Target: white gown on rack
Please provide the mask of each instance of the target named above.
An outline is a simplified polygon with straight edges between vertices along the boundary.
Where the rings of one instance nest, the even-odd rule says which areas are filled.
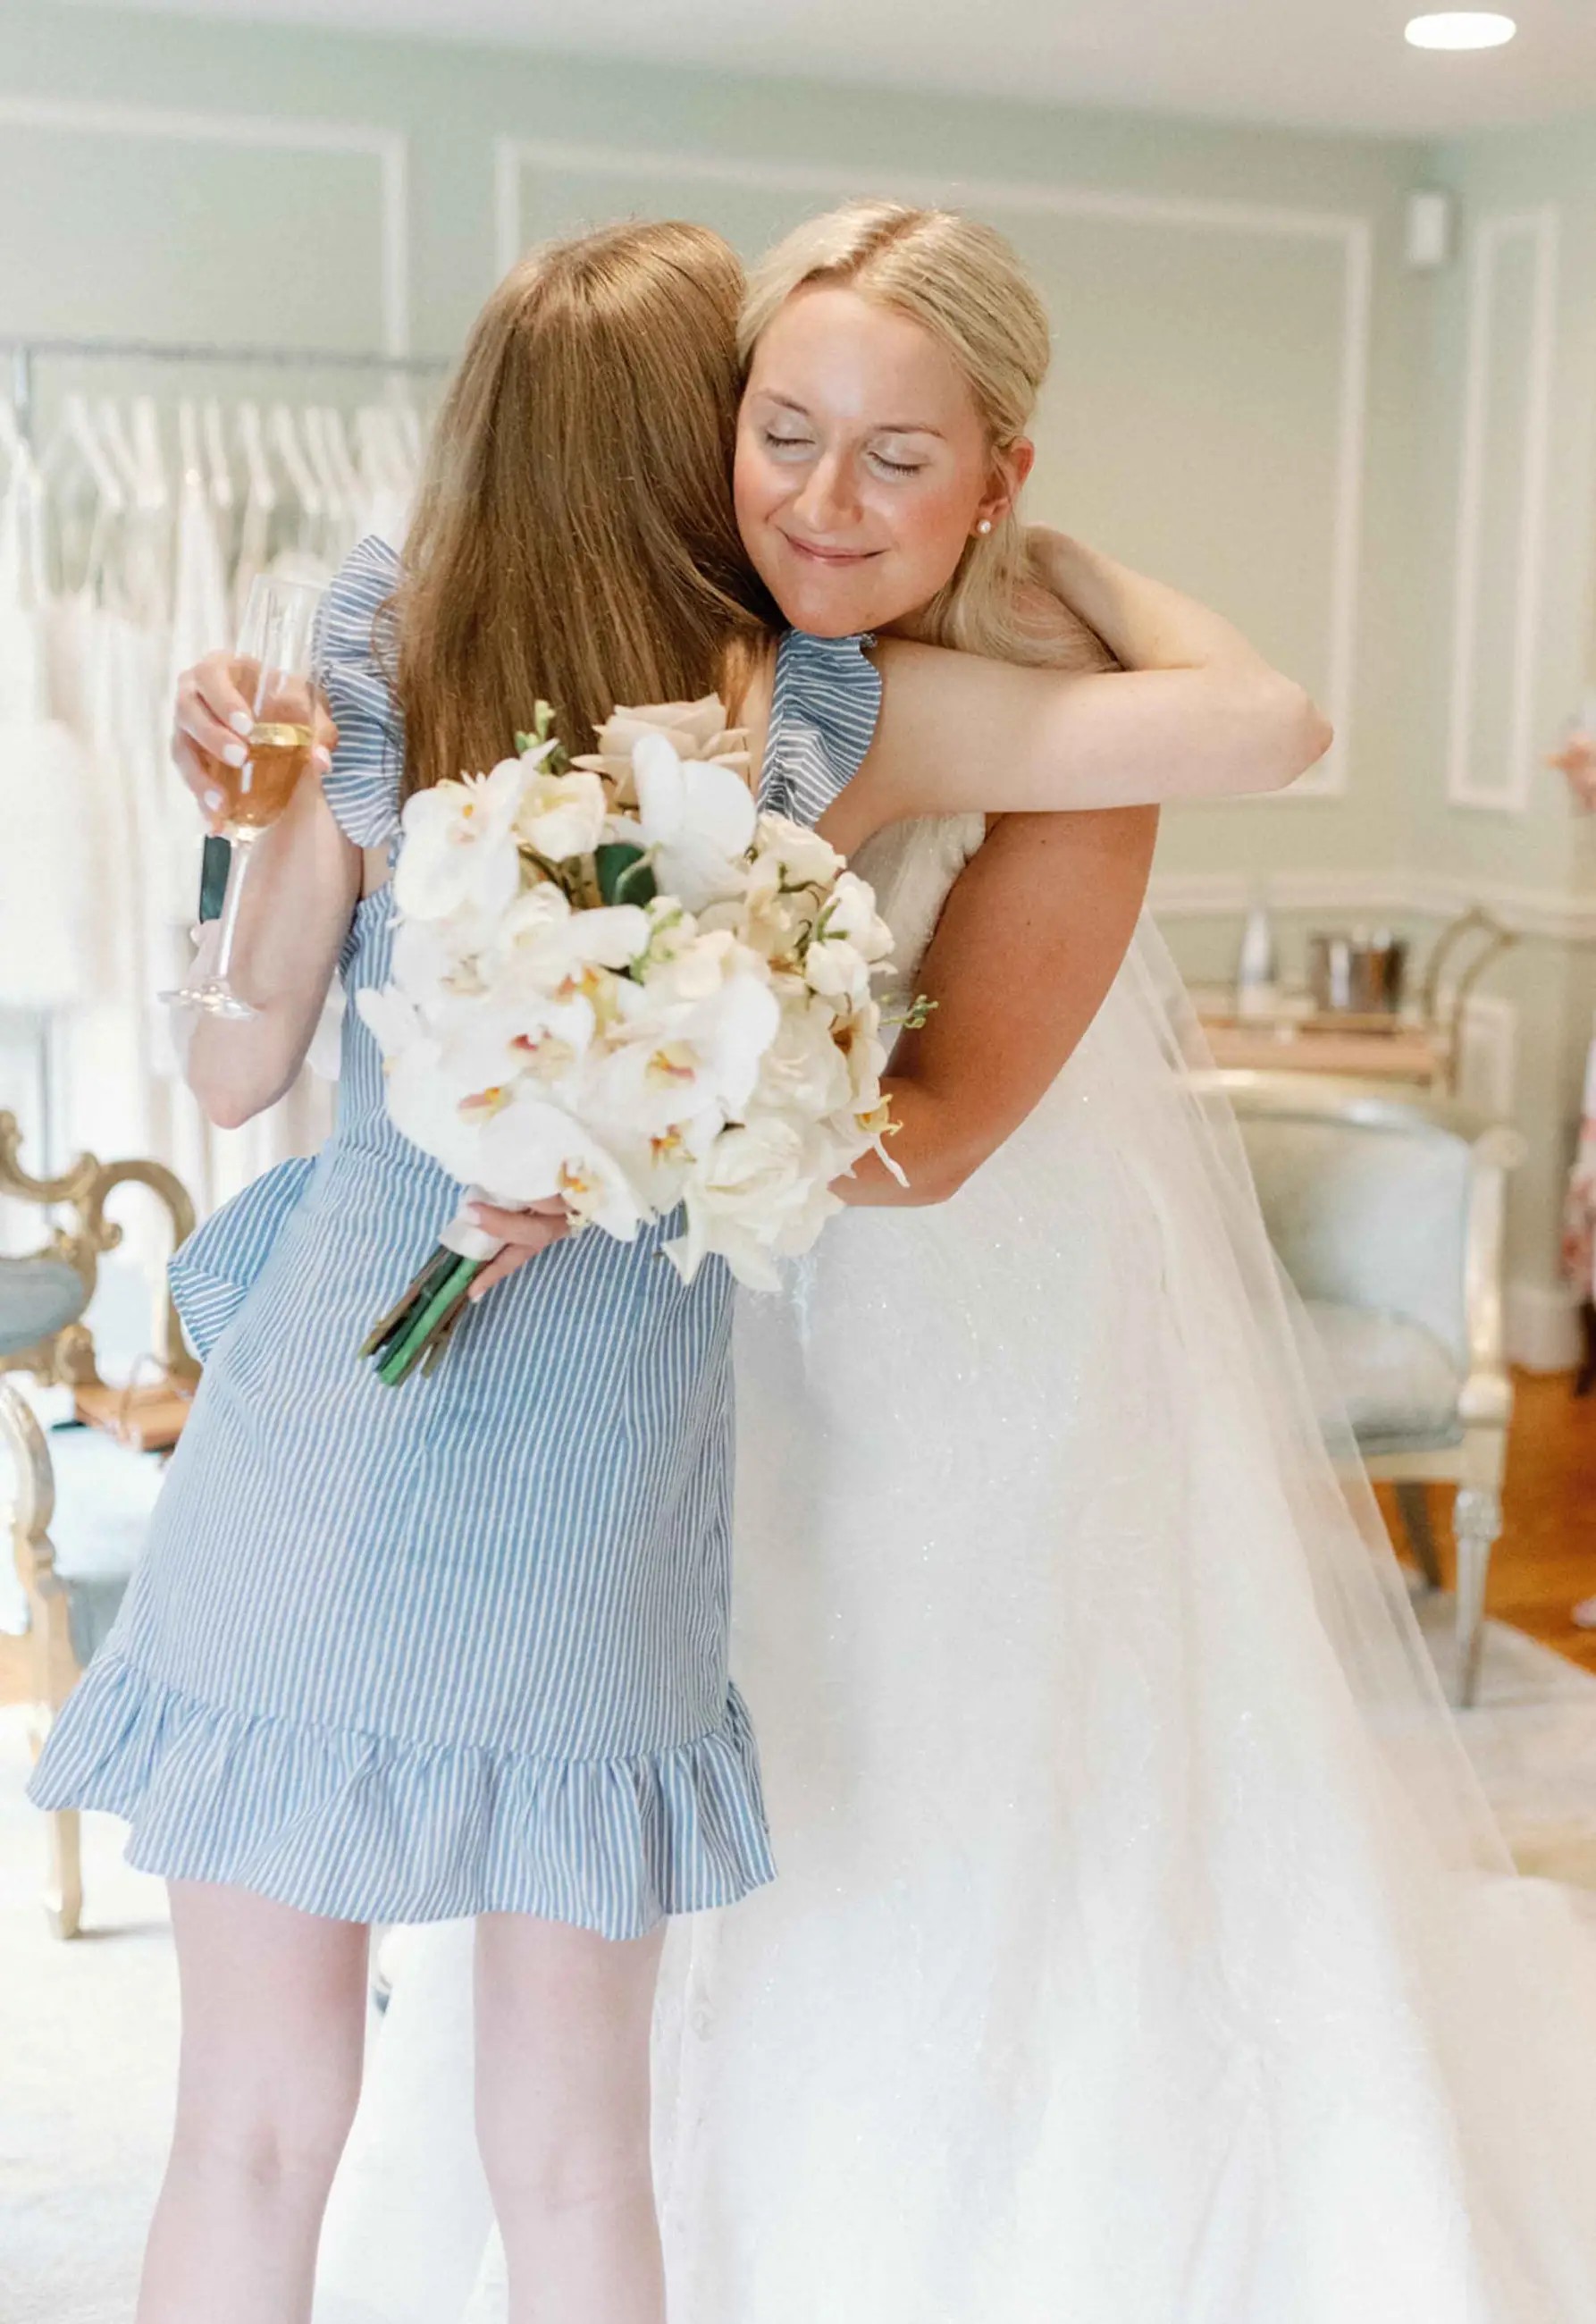
[[[760,1736],[781,1877],[760,1897],[672,1930],[656,2029],[657,2166],[675,2324],[1546,2324],[1596,2320],[1596,1952],[1560,1891],[1514,1877],[1435,1685],[1398,1571],[1362,1488],[1341,1489],[1234,1135],[1184,1075],[1159,940],[1145,930],[1079,1052],[1020,1132],[945,1206],[855,1213],[831,1224],[785,1301],[747,1301],[740,1313],[737,1668]],[[408,1933],[394,2006],[329,2226],[319,2324],[458,2324],[475,2270],[486,2202],[467,2165],[469,2056],[459,2022],[470,1949],[459,1928]],[[980,827],[962,822],[888,833],[860,859],[896,932],[905,984]],[[470,2316],[502,2313],[485,2282]]]

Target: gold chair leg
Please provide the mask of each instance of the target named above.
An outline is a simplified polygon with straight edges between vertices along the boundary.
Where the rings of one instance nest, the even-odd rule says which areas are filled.
[[[49,1860],[43,1900],[50,1932],[59,1939],[69,1940],[79,1935],[82,1917],[81,1833],[80,1815],[78,1810],[60,1810],[49,1813]]]

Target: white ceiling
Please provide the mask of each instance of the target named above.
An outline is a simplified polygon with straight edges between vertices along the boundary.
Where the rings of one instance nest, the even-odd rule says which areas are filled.
[[[1104,106],[1335,128],[1420,134],[1540,120],[1596,107],[1596,0],[1491,0],[1518,15],[1520,34],[1506,50],[1460,56],[1412,51],[1401,37],[1406,16],[1434,0],[95,0],[95,5],[161,9],[217,21],[279,22],[518,46],[608,58],[652,60]]]

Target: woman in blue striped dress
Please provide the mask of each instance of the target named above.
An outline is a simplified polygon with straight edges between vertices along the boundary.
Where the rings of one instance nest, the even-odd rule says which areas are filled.
[[[390,1128],[372,1038],[349,1011],[336,1132],[318,1157],[274,1170],[210,1222],[178,1258],[173,1280],[206,1373],[122,1618],[51,1734],[32,1789],[41,1804],[107,1807],[132,1822],[131,1860],[170,1879],[185,2009],[176,2140],[147,2255],[138,2324],[291,2324],[307,2315],[318,2223],[359,2085],[368,1924],[476,1915],[478,2133],[509,2257],[514,2318],[657,2324],[664,2309],[647,2146],[648,2021],[664,1917],[732,1902],[771,1877],[753,1739],[727,1672],[730,1282],[713,1263],[687,1287],[658,1259],[661,1229],[628,1246],[543,1223],[548,1251],[471,1313],[439,1373],[393,1397],[354,1358],[363,1329],[429,1248],[458,1191]],[[757,732],[770,798],[812,816],[854,775],[875,730],[882,676],[858,640],[784,640],[774,666],[760,650],[766,604],[740,555],[727,483],[737,401],[737,263],[713,235],[669,226],[615,229],[527,263],[484,310],[440,421],[428,484],[403,563],[368,542],[328,594],[319,669],[338,731],[336,756],[262,844],[237,957],[259,1018],[197,1028],[189,1073],[217,1120],[246,1119],[292,1078],[335,970],[353,991],[384,981],[394,932],[388,853],[406,790],[500,757],[538,694],[557,701],[572,734],[622,700],[729,692]],[[937,680],[946,657],[904,648],[901,732],[870,752],[877,815],[1066,805],[1109,763],[1135,797],[1167,791],[1166,693],[1127,678],[1084,705],[1051,673],[1008,672],[1009,729],[988,693],[963,729]],[[1186,671],[1196,736],[1182,772],[1214,788],[1288,779],[1301,709],[1290,690],[1258,693],[1253,755],[1235,752],[1234,707],[1257,670],[1244,654]]]

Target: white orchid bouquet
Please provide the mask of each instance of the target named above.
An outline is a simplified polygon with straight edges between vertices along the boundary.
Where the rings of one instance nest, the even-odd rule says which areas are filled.
[[[879,1079],[886,1058],[873,981],[886,968],[892,943],[870,890],[814,832],[755,806],[744,735],[727,730],[724,706],[711,696],[697,704],[614,712],[590,755],[569,758],[546,704],[513,756],[483,776],[438,783],[408,800],[394,881],[396,919],[390,982],[357,999],[384,1055],[388,1112],[397,1128],[479,1200],[507,1209],[563,1196],[574,1226],[632,1240],[644,1224],[682,1211],[683,1231],[663,1247],[686,1280],[714,1253],[747,1285],[774,1287],[776,1258],[807,1250],[839,1203],[831,1184],[891,1131]],[[390,1385],[439,1360],[475,1276],[501,1246],[461,1212],[444,1230],[437,1250],[362,1348]]]

